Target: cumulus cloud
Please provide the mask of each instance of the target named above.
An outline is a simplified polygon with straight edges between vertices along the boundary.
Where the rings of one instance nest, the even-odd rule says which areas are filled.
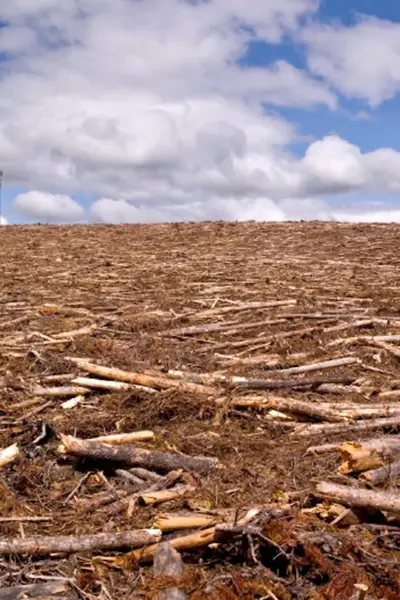
[[[261,197],[252,199],[244,198],[230,198],[223,203],[216,197],[203,202],[196,202],[177,207],[173,205],[163,205],[150,209],[145,205],[134,205],[122,199],[116,200],[108,198],[99,199],[92,204],[90,211],[90,217],[93,222],[102,223],[153,223],[170,221],[191,221],[207,219],[245,221],[249,220],[279,222],[288,221],[311,220],[343,222],[352,223],[400,223],[400,209],[394,204],[370,200],[366,201],[356,197],[345,203],[335,205],[321,198],[305,198],[299,199],[287,198],[278,202],[269,198]]]
[[[68,222],[78,220],[84,215],[84,210],[79,204],[67,195],[54,194],[37,191],[31,191],[17,195],[14,201],[14,205],[18,212],[26,217],[49,221],[64,222]]]
[[[0,225],[8,225],[8,222],[6,218],[2,216],[0,218]]]
[[[36,191],[16,197],[15,206],[20,213],[31,218],[63,221],[83,219],[83,210],[73,198],[83,194],[98,197],[89,210],[88,218],[97,221],[125,222],[202,219],[271,219],[333,217],[323,198],[333,194],[366,190],[400,190],[400,154],[389,148],[363,154],[359,148],[334,135],[310,143],[303,157],[293,156],[288,148],[299,139],[295,126],[274,112],[275,107],[286,106],[309,108],[322,105],[335,110],[337,98],[325,81],[280,59],[266,68],[238,66],[251,40],[278,44],[285,35],[299,32],[300,22],[318,10],[318,0],[145,0],[138,2],[119,0],[15,0],[0,5],[0,20],[8,25],[0,29],[0,52],[9,59],[0,63],[0,146],[2,150],[2,166],[9,181]],[[307,29],[307,35],[317,35],[317,29]],[[316,36],[314,44],[317,53],[320,43]]]
[[[390,98],[400,90],[400,23],[382,20],[371,16],[360,16],[357,23],[353,26],[345,26],[341,24],[335,24],[325,25],[317,24],[305,30],[302,37],[308,43],[308,62],[310,70],[318,75],[323,77],[344,94],[350,97],[356,97],[365,100],[372,106],[376,106]]]

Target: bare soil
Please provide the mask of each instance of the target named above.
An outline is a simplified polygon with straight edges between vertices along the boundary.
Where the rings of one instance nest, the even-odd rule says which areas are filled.
[[[22,454],[17,461],[0,469],[0,539],[39,536],[81,535],[150,527],[157,513],[251,507],[275,502],[292,503],[291,513],[263,524],[264,536],[271,541],[270,547],[255,539],[182,552],[186,570],[182,584],[188,598],[256,598],[348,600],[356,598],[354,584],[366,583],[370,599],[400,599],[400,529],[370,526],[364,519],[350,526],[333,526],[316,514],[303,511],[319,503],[312,493],[320,480],[359,484],[338,474],[339,454],[305,455],[309,445],[358,439],[361,434],[292,438],[289,420],[270,418],[265,410],[232,408],[231,399],[253,394],[317,402],[375,403],[380,392],[400,389],[399,357],[353,336],[400,335],[400,277],[399,226],[393,225],[206,223],[127,226],[9,227],[0,228],[0,449],[17,443]],[[108,464],[97,465],[58,455],[59,433],[85,438],[140,430],[153,430],[156,439],[138,443],[139,447],[219,458],[223,468],[206,477],[195,476],[195,495],[154,507],[136,505],[115,515],[105,506],[86,513],[82,503],[110,489],[125,490],[129,484]],[[258,380],[317,378],[351,382],[344,396],[311,387],[255,392],[215,385],[215,397],[203,397],[179,388],[152,392],[141,389],[110,392],[92,390],[75,408],[63,409],[66,398],[40,396],[32,391],[35,386],[65,385],[49,381],[51,375],[80,374],[66,357],[82,358],[137,373],[156,371],[166,378],[170,369],[201,374],[219,373]],[[92,558],[120,556],[124,552],[102,551],[36,558],[28,556],[0,558],[1,587],[34,583],[50,577],[72,578],[75,598],[153,598],[159,592],[149,564],[122,570]],[[345,356],[361,359],[357,363],[305,374],[281,375],[281,369]],[[279,356],[279,365],[253,364],[242,360],[262,355]],[[10,516],[47,516],[47,521],[3,521]],[[178,329],[221,324],[221,328],[192,334]],[[376,431],[362,434],[364,440],[381,434]],[[89,471],[89,475],[71,498],[71,493]],[[273,301],[289,301],[279,306],[264,306]],[[396,479],[384,485],[397,490]]]

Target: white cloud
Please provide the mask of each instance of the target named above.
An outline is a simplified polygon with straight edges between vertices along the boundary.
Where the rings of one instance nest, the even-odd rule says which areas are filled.
[[[361,198],[348,202],[341,206],[337,206],[329,201],[317,198],[287,199],[277,202],[267,198],[261,197],[255,199],[241,198],[231,198],[223,203],[216,197],[207,202],[193,203],[179,207],[177,212],[175,206],[164,205],[150,209],[145,206],[134,206],[125,200],[101,199],[94,202],[90,210],[91,221],[103,223],[152,223],[178,221],[184,220],[189,221],[205,219],[235,221],[270,221],[274,222],[308,220],[329,221],[353,223],[400,223],[400,210],[397,205],[384,202],[374,202],[370,200],[365,201]]]
[[[32,191],[20,194],[14,199],[14,205],[18,212],[26,217],[30,218],[60,222],[68,222],[78,220],[84,215],[84,210],[78,203],[68,196],[48,193],[37,191]]]
[[[208,0],[145,0],[134,2],[127,0],[15,0],[0,4],[0,20],[8,20],[9,27],[0,29],[0,52],[7,52],[10,58],[0,77],[0,144],[6,181],[35,190],[17,197],[15,207],[30,218],[62,221],[82,219],[85,211],[71,198],[89,195],[100,198],[91,207],[90,218],[101,221],[125,222],[222,218],[239,219],[333,218],[328,204],[322,198],[336,193],[380,190],[400,191],[400,154],[389,148],[365,154],[357,147],[334,135],[312,142],[301,159],[293,156],[287,148],[299,138],[295,126],[264,108],[277,106],[314,107],[320,104],[335,109],[337,98],[325,83],[281,60],[267,68],[239,68],[235,62],[244,52],[251,39],[278,43],[286,32],[297,32],[299,19],[318,10],[318,0]]]
[[[325,85],[284,61],[279,61],[270,67],[241,69],[235,62],[244,52],[251,38],[278,42],[283,33],[296,27],[298,19],[317,8],[317,0],[272,0],[265,4],[254,0],[215,0],[208,2],[186,2],[182,0],[146,0],[139,2],[96,0],[16,0],[0,7],[0,19],[9,19],[9,27],[0,30],[0,49],[10,53],[7,69],[0,82],[0,142],[2,149],[2,164],[9,181],[39,189],[59,189],[66,193],[88,192],[104,196],[123,196],[150,195],[157,200],[182,198],[201,187],[218,189],[236,167],[235,160],[244,163],[266,153],[271,157],[294,138],[294,129],[281,118],[264,115],[262,103],[311,107],[317,104],[335,105],[336,99]]]
[[[8,222],[6,218],[2,216],[0,218],[0,225],[8,225]]]
[[[400,23],[396,22],[381,20],[377,18],[362,16],[354,26],[344,26],[340,24],[324,25],[316,24],[303,32],[303,39],[308,43],[308,64],[312,72],[323,77],[344,94],[350,97],[356,97],[365,100],[372,106],[376,106],[395,95],[400,89]]]
[[[285,221],[313,220],[355,223],[400,223],[400,209],[394,203],[367,201],[357,197],[340,205],[318,198],[287,199],[277,202],[267,198],[261,197],[250,200],[246,198],[231,198],[224,202],[217,198],[213,198],[207,202],[192,203],[181,207],[176,212],[176,207],[165,205],[149,209],[145,205],[135,206],[124,200],[101,199],[93,203],[90,210],[91,221],[103,223],[153,223],[170,221],[189,221],[205,219],[236,221],[244,221],[248,220],[280,222]]]
[[[252,199],[245,198],[225,198],[222,202],[219,197],[213,197],[206,200],[177,205],[171,204],[166,204],[150,207],[146,205],[134,205],[122,199],[116,200],[105,198],[95,201],[90,208],[90,216],[92,221],[105,223],[109,222],[116,223],[163,222],[210,220],[233,220],[242,221],[249,220],[284,221],[287,217],[278,204],[270,199],[261,197]]]
[[[400,210],[385,210],[385,209],[378,211],[371,209],[370,210],[357,212],[340,212],[334,213],[335,219],[340,222],[359,223],[400,223]]]

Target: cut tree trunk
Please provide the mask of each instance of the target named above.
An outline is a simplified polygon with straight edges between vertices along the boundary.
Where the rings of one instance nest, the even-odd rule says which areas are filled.
[[[239,324],[233,321],[216,323],[200,326],[191,326],[183,328],[172,329],[169,331],[161,333],[161,337],[184,337],[193,336],[206,333],[220,332],[220,333],[233,335],[240,331],[255,328],[285,323],[287,319],[281,318],[273,320],[272,319]]]
[[[0,556],[18,555],[41,556],[57,553],[68,554],[84,551],[129,548],[139,548],[158,541],[161,537],[161,530],[144,529],[142,530],[137,530],[114,533],[105,533],[75,537],[74,536],[62,537],[52,537],[16,538],[9,540],[0,540]]]
[[[332,424],[314,424],[303,427],[301,426],[289,435],[294,438],[313,436],[316,435],[331,435],[341,433],[349,433],[365,431],[371,431],[379,429],[389,428],[398,429],[400,426],[400,416],[372,420],[354,423]]]
[[[387,465],[385,465],[379,468],[367,471],[361,474],[360,479],[372,485],[379,485],[386,482],[387,480],[392,478],[394,479],[400,476],[400,461],[396,461]]]
[[[211,527],[206,529],[173,539],[169,543],[174,549],[183,551],[203,547],[212,543],[215,538],[215,527]],[[160,544],[157,543],[150,546],[129,552],[122,557],[118,557],[114,560],[114,564],[124,569],[129,569],[134,564],[141,564],[151,562],[154,552],[158,549]],[[242,518],[238,520],[238,525],[245,525],[249,523],[260,513],[260,509],[250,509]]]
[[[396,435],[392,436],[388,436],[375,438],[359,442],[363,447],[380,453],[389,454],[396,454],[400,453],[400,436]],[[307,450],[307,454],[324,454],[322,453],[338,450],[343,446],[343,442],[334,442],[336,443],[331,443],[314,446],[310,446]],[[352,442],[344,442],[346,444]]]
[[[88,388],[79,386],[71,386],[45,387],[37,386],[32,389],[32,395],[36,396],[49,397],[66,397],[70,396],[72,397],[87,394],[91,392]]]
[[[400,416],[400,405],[395,406],[391,405],[391,406],[386,405],[376,406],[372,405],[369,407],[364,407],[354,406],[354,408],[338,409],[338,415],[352,420],[363,419],[368,419],[381,418],[395,416]]]
[[[365,390],[359,386],[355,385],[348,385],[348,386],[341,384],[325,383],[318,386],[315,391],[322,394],[326,393],[327,394],[347,395],[350,394],[364,394]]]
[[[342,457],[342,463],[339,468],[338,471],[343,474],[357,473],[380,467],[384,464],[384,458],[373,449],[368,448],[362,444],[355,442],[346,442],[338,448]]]
[[[162,472],[168,472],[172,470],[181,469],[197,472],[206,475],[219,465],[219,461],[217,459],[205,457],[194,457],[182,454],[176,454],[142,449],[133,447],[119,446],[115,446],[101,442],[93,442],[68,436],[61,434],[60,436],[62,443],[59,449],[60,453],[100,460],[109,461],[130,466],[138,466]]]
[[[346,417],[336,414],[334,411],[319,404],[292,399],[268,396],[270,397],[255,397],[233,398],[229,400],[228,404],[230,407],[243,408],[254,408],[260,410],[270,410],[272,409],[293,414],[305,415],[315,419],[334,423],[341,422],[347,422]],[[221,399],[216,402],[221,404]]]
[[[202,318],[211,316],[231,313],[240,312],[247,310],[255,310],[279,307],[282,306],[289,306],[297,304],[297,299],[289,299],[287,300],[272,301],[262,302],[252,302],[240,304],[240,305],[217,308],[206,309],[200,312],[196,313],[196,318]]]
[[[194,533],[170,540],[171,547],[178,551],[184,551],[203,547],[209,545],[214,541],[215,527],[211,527]],[[157,543],[128,553],[122,557],[117,557],[113,563],[127,569],[133,564],[143,564],[151,562],[154,554],[160,546]]]
[[[353,508],[377,510],[382,511],[387,511],[400,514],[400,494],[395,492],[383,491],[376,491],[350,487],[328,482],[320,482],[317,486],[316,491],[313,493],[318,497],[335,501]]]
[[[164,532],[175,531],[187,529],[194,529],[210,527],[217,524],[220,519],[218,516],[209,514],[190,514],[186,515],[164,514],[157,514],[152,527],[159,529]]]
[[[393,356],[397,358],[400,358],[400,349],[393,345],[386,342],[377,340],[375,339],[371,344],[376,347],[383,349],[387,352]]]
[[[223,368],[227,368],[235,366],[254,366],[261,365],[265,368],[274,368],[279,366],[282,364],[283,360],[281,356],[277,354],[264,354],[252,357],[246,357],[242,358],[233,356],[225,356],[216,354],[216,359],[218,363]]]
[[[0,589],[0,600],[28,600],[32,599],[39,600],[48,600],[52,599],[63,600],[71,600],[77,596],[72,593],[72,591],[68,581],[48,581],[50,582],[36,584],[15,586]]]
[[[341,384],[350,384],[354,382],[356,378],[330,378],[308,378],[290,380],[292,379],[276,380],[248,380],[236,382],[231,385],[239,389],[262,389],[266,390],[279,389],[302,388],[307,387],[316,387],[322,384],[330,383]]]
[[[295,374],[306,373],[326,369],[335,368],[343,366],[347,366],[356,364],[360,364],[361,360],[359,358],[351,357],[344,357],[342,358],[329,360],[321,362],[314,363],[307,365],[295,367],[286,368],[278,371],[279,373],[290,374]]]
[[[197,489],[193,486],[189,485],[178,485],[173,488],[151,492],[150,491],[139,493],[138,496],[139,501],[146,505],[154,505],[185,497],[193,493]]]
[[[96,389],[110,391],[126,391],[130,389],[130,384],[118,381],[111,381],[86,377],[77,377],[72,380],[72,384],[75,385],[80,386],[91,389]]]
[[[175,389],[190,393],[211,396],[215,394],[214,388],[208,387],[193,383],[178,381],[170,378],[159,376],[154,376],[131,372],[121,370],[121,369],[105,367],[88,362],[77,362],[76,364],[79,369],[88,373],[116,381],[140,385],[145,387],[162,390]]]
[[[96,438],[90,438],[85,441],[96,442],[103,442],[112,445],[118,445],[131,444],[140,441],[154,440],[155,436],[154,432],[150,431],[138,431],[136,432],[108,435],[104,436],[100,436]]]

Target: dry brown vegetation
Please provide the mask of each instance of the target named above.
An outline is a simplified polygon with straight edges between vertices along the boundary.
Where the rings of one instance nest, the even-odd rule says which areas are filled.
[[[397,432],[400,426],[400,260],[397,225],[207,223],[145,226],[1,227],[0,304],[0,575],[1,588],[41,583],[42,588],[21,588],[29,597],[203,599],[265,598],[322,600],[395,599],[400,597],[398,517],[400,506]],[[162,534],[162,538],[180,551],[184,572],[153,569],[153,541]],[[86,439],[144,431],[140,439],[127,439],[124,445]],[[378,438],[377,446],[347,444]],[[372,494],[365,500],[356,491],[382,494],[384,503]],[[0,590],[0,598],[16,598],[22,591],[17,587],[11,596]],[[99,366],[123,370],[118,372],[100,371]],[[214,459],[194,462],[190,457]],[[330,443],[330,448],[308,449]]]

